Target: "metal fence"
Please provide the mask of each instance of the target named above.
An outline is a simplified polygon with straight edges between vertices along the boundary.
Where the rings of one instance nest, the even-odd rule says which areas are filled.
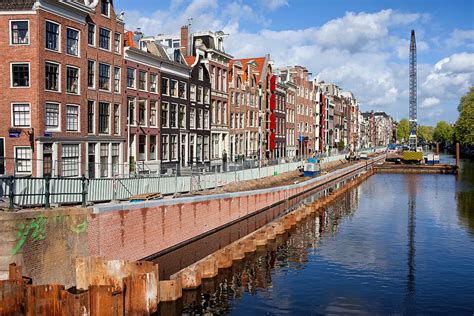
[[[14,176],[0,177],[0,195],[3,199],[3,203],[11,209],[18,207],[31,207],[42,206],[49,207],[53,205],[78,204],[86,205],[90,203],[104,202],[116,200],[125,200],[135,195],[142,194],[160,192],[165,195],[209,189],[225,185],[234,182],[256,179],[290,171],[298,169],[302,162],[294,162],[265,167],[240,170],[229,172],[201,174],[195,174],[188,176],[160,177],[140,177],[89,179],[85,178],[36,178],[30,177],[22,178]]]

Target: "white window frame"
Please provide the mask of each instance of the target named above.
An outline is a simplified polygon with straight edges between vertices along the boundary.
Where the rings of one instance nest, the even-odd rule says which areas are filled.
[[[33,164],[33,151],[31,147],[29,146],[14,146],[14,170],[15,174],[24,174],[24,175],[28,174],[32,174]],[[18,171],[17,168],[17,149],[29,149],[30,151],[30,170],[28,171]]]
[[[17,128],[31,128],[31,103],[29,102],[12,102],[11,105],[11,126]],[[14,106],[16,105],[28,105],[29,109],[29,124],[24,126],[16,126],[14,122],[15,122],[14,111]]]
[[[91,88],[89,85],[89,81],[88,83],[89,77],[89,67],[87,69],[87,83],[88,89],[94,90],[96,89],[97,75],[97,63],[96,61],[92,59],[88,59],[87,62],[88,62],[88,67],[91,60],[94,64],[94,75],[93,84]]]
[[[162,128],[170,128],[170,103],[165,101],[162,101],[159,108],[161,121],[160,124]],[[167,115],[166,120],[167,118],[167,123],[164,127],[163,125],[162,116],[161,114],[163,105],[167,105]]]
[[[97,43],[97,25],[93,23],[87,23],[87,42],[89,47],[96,47]],[[93,40],[93,44],[89,44],[89,25],[93,25],[94,27],[94,33]]]
[[[126,78],[126,88],[128,89],[132,89],[137,90],[137,78],[136,74],[137,74],[136,68],[131,67],[127,67]],[[133,87],[130,87],[128,84],[128,70],[131,69],[132,69],[134,74],[133,79]]]
[[[61,53],[62,41],[62,28],[61,24],[52,20],[46,19],[45,18],[44,29],[44,34],[45,36],[43,44],[45,50],[56,53]],[[58,31],[59,29],[58,40],[58,50],[56,50],[50,49],[46,47],[46,25],[48,22],[51,23],[55,24],[59,26]]]
[[[16,62],[16,61],[10,63],[10,88],[17,89],[21,89],[30,88],[31,86],[31,66],[30,62]],[[28,86],[16,86],[18,87],[13,86],[13,67],[14,65],[18,65],[20,64],[27,64],[28,66]]]
[[[170,79],[166,77],[162,77],[160,83],[160,90],[162,85],[162,80],[167,80],[168,82],[167,87],[167,91],[161,91],[162,94],[166,96],[170,96],[170,89],[171,91],[170,83]]]
[[[9,23],[9,45],[14,46],[26,46],[30,45],[31,41],[30,23],[29,19],[17,19],[13,20],[10,20]],[[17,44],[13,43],[12,40],[12,34],[13,36],[12,27],[12,22],[25,22],[25,20],[28,24],[28,43],[22,44],[21,43]]]
[[[98,37],[99,41],[98,47],[99,49],[104,51],[111,52],[112,50],[113,42],[112,44],[113,40],[112,34],[114,33],[109,28],[103,27],[99,27]],[[108,49],[104,48],[100,46],[100,29],[103,29],[108,31],[109,33],[109,45]]]
[[[112,120],[114,123],[113,129],[112,131],[112,135],[120,135],[121,133],[121,116],[122,118],[121,111],[121,104],[119,103],[113,103],[112,116]],[[116,126],[115,125],[115,106],[118,106],[118,127],[118,133],[115,133]]]
[[[98,65],[98,78],[97,78],[99,83],[98,88],[100,91],[104,91],[111,92],[112,90],[111,84],[112,82],[112,67],[111,65],[107,63],[99,62]],[[108,84],[109,89],[104,89],[100,87],[100,65],[105,65],[109,67],[109,86]]]
[[[44,84],[44,90],[48,92],[59,93],[61,93],[62,81],[62,73],[61,64],[59,63],[48,60],[45,60],[44,67],[44,74],[46,74],[46,65],[47,63],[56,65],[57,66],[59,71],[58,76],[58,90],[50,90],[46,88],[46,83],[45,81]],[[46,75],[44,79],[46,81]]]
[[[96,118],[97,120],[96,111],[96,106],[97,102],[94,100],[92,100],[88,99],[86,105],[87,103],[87,133],[90,135],[95,134],[96,130]],[[92,102],[93,106],[93,115],[92,126],[93,124],[92,132],[89,132],[89,102]]]
[[[137,87],[139,91],[142,91],[147,92],[148,90],[148,72],[143,70],[140,70],[139,68],[138,73],[138,87]],[[144,73],[145,75],[145,89],[141,89],[140,87],[141,77],[140,79],[141,73]]]
[[[100,8],[99,8],[101,15],[102,16],[110,19],[110,10],[111,12],[110,2],[111,1],[107,0],[108,10],[107,9],[108,15],[103,14],[102,11],[102,3],[100,4]],[[100,0],[103,1],[107,1],[105,0]]]
[[[57,132],[61,131],[61,103],[55,102],[46,101],[45,104],[45,120],[44,118],[45,126],[45,131],[52,132]],[[47,122],[47,114],[46,107],[47,109],[47,104],[52,104],[57,105],[58,109],[58,126],[55,128],[48,127]]]
[[[114,93],[119,93],[120,95],[121,89],[121,67],[114,66]],[[119,83],[118,87],[118,91],[116,90],[115,89],[115,85],[116,73],[116,69],[120,70],[118,71],[118,75]]]
[[[158,75],[154,73],[150,73],[150,93],[154,93],[157,94],[158,92]],[[155,79],[155,87],[154,91],[152,90],[153,82],[152,78],[154,77]]]
[[[68,144],[63,144],[61,150],[61,176],[66,177],[78,177],[81,173],[81,148],[80,144],[74,143],[66,143]],[[77,170],[77,174],[73,175],[68,175],[66,176],[63,174],[64,170],[63,166],[64,160],[64,147],[66,146],[77,146],[78,148],[78,159]],[[65,157],[68,158],[72,158],[70,157]]]
[[[150,115],[149,118],[149,126],[152,127],[158,127],[159,118],[158,111],[159,110],[158,107],[159,101],[157,100],[149,100]],[[155,106],[155,122],[153,125],[151,121],[151,116],[152,110],[151,112],[152,106],[153,103]],[[160,109],[161,111],[161,108]]]
[[[165,135],[161,135],[160,144],[161,148],[161,152],[162,160],[165,161],[169,161],[170,159],[170,135],[168,134],[163,134]],[[166,155],[167,153],[166,158],[163,154],[163,138],[167,138],[167,143],[166,141],[167,146]]]
[[[81,34],[80,30],[77,29],[72,27],[66,27],[66,49],[65,54],[68,56],[77,57],[75,58],[80,58],[81,56],[81,51],[80,53],[81,45]],[[78,45],[77,50],[77,55],[71,54],[68,53],[67,40],[67,30],[69,29],[73,30],[77,32],[78,32],[78,37],[77,41]]]
[[[175,98],[178,98],[179,96],[179,91],[178,93],[179,87],[179,81],[177,80],[171,79],[169,82],[169,95]],[[171,83],[171,82],[175,82],[175,87],[176,95],[172,94]]]
[[[80,123],[81,119],[80,110],[80,106],[76,104],[66,104],[65,117],[65,131],[68,132],[77,133],[81,131],[81,125]],[[73,107],[77,108],[77,130],[68,130],[68,107]]]
[[[66,76],[66,94],[73,95],[81,95],[81,69],[78,67],[70,65],[66,65],[66,72],[65,70]],[[68,89],[67,82],[67,69],[69,68],[74,68],[78,70],[78,78],[77,89],[77,93],[72,92],[68,92],[67,89]]]
[[[121,45],[122,42],[121,37],[121,33],[115,32],[114,33],[114,53],[118,55],[121,55],[122,50]],[[119,39],[118,48],[118,52],[116,49],[117,47],[115,46],[116,40],[116,36],[117,34]]]

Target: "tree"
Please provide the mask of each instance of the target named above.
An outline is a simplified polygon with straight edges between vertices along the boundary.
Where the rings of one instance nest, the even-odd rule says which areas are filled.
[[[397,140],[400,142],[405,142],[408,140],[410,132],[409,129],[409,123],[408,119],[404,118],[400,120],[400,121],[397,128]]]
[[[453,127],[445,121],[439,121],[434,129],[433,135],[433,139],[438,142],[445,144],[452,142],[453,136]]]
[[[420,125],[417,129],[417,136],[420,141],[431,142],[433,139],[434,128],[432,126],[428,126]]]
[[[470,90],[465,96],[461,97],[460,103],[458,107],[460,114],[458,119],[455,125],[454,130],[455,137],[457,141],[464,145],[473,146],[474,144],[474,85]]]

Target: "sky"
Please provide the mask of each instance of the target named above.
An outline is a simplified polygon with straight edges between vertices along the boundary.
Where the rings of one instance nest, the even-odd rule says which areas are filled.
[[[445,120],[453,124],[458,116],[457,107],[461,96],[465,94],[474,83],[474,0],[400,0],[396,1],[376,0],[334,0],[328,1],[294,0],[114,0],[116,12],[125,11],[126,29],[133,31],[139,28],[147,35],[164,34],[179,34],[180,26],[188,24],[191,17],[191,31],[222,30],[228,35],[224,42],[225,51],[237,58],[255,57],[270,54],[275,67],[290,65],[304,65],[317,80],[334,83],[344,90],[352,91],[361,105],[362,110],[385,111],[398,120],[408,116],[409,52],[410,31],[415,30],[417,43],[418,99],[418,123],[422,125],[435,125],[438,120]]]

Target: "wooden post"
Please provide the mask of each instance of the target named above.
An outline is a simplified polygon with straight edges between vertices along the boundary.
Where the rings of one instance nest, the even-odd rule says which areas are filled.
[[[436,155],[439,155],[439,142],[436,142],[436,152],[435,150]]]
[[[456,143],[456,167],[459,168],[460,166],[460,144],[458,143]]]

